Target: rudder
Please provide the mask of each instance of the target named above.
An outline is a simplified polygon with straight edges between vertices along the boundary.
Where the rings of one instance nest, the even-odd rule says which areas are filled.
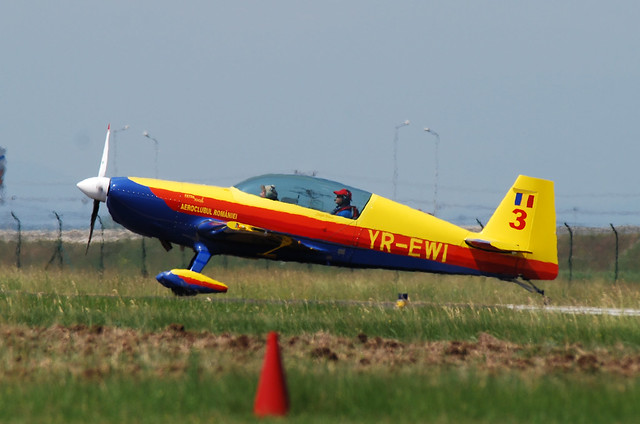
[[[527,258],[557,265],[557,242],[554,185],[553,181],[520,175],[507,193],[483,230],[472,238],[467,239],[467,243],[471,246],[487,250],[523,253]]]

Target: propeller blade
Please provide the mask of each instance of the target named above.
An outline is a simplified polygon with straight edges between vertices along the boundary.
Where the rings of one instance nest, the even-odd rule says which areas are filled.
[[[96,220],[98,216],[99,206],[100,202],[106,202],[110,183],[110,178],[106,177],[109,152],[109,144],[111,131],[109,123],[108,127],[102,156],[99,169],[98,176],[94,177],[91,177],[77,183],[77,187],[90,198],[94,199],[90,225],[90,231],[85,255],[88,252],[94,229]]]
[[[96,219],[98,215],[99,208],[100,202],[99,200],[94,200],[93,204],[93,208],[91,216],[90,226],[90,230],[88,242],[85,254],[89,253],[88,252],[94,229]]]
[[[99,170],[98,175],[100,177],[104,177],[106,174],[107,167],[108,161],[109,149],[110,133],[111,133],[110,129],[110,125],[109,123],[107,132],[102,156]]]

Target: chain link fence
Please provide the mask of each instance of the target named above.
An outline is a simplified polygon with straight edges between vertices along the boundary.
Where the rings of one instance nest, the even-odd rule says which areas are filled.
[[[91,246],[87,251],[88,230],[65,230],[63,218],[57,212],[52,213],[58,223],[58,230],[23,230],[23,224],[19,217],[12,213],[16,228],[0,230],[0,267],[41,267],[47,270],[82,269],[100,271],[117,269],[126,272],[136,272],[143,276],[172,267],[187,267],[194,253],[189,249],[175,248],[168,252],[155,240],[141,237],[109,222],[106,229],[100,218]],[[559,277],[571,281],[595,278],[603,278],[614,282],[621,280],[629,282],[640,281],[640,227],[611,225],[602,228],[584,227],[574,227],[565,223],[557,228],[558,244]],[[232,266],[236,261],[223,256],[212,258],[212,264],[225,267]],[[262,266],[268,267],[268,260]]]

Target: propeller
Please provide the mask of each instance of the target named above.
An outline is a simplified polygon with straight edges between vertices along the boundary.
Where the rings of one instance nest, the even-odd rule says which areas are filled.
[[[89,237],[86,252],[88,252],[95,224],[99,209],[100,202],[106,202],[110,182],[110,178],[106,177],[106,173],[109,153],[109,142],[111,133],[109,124],[107,132],[101,161],[98,173],[98,176],[88,178],[78,183],[77,186],[84,194],[93,199],[93,208],[91,216]]]

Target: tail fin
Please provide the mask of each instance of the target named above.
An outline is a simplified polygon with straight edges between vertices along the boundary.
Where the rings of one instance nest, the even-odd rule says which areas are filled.
[[[468,245],[481,249],[500,252],[525,253],[527,258],[557,265],[557,249],[554,183],[551,181],[520,175],[507,193],[487,224],[481,232],[466,240]]]

